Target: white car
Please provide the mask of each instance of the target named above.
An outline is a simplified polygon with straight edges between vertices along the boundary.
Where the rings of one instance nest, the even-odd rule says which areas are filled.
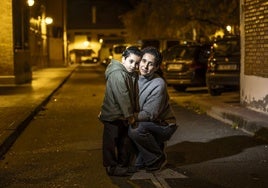
[[[111,50],[112,59],[117,59],[115,60],[121,61],[123,51],[126,50],[127,47],[131,46],[135,46],[140,47],[139,45],[135,44],[117,44],[113,45],[113,46]]]

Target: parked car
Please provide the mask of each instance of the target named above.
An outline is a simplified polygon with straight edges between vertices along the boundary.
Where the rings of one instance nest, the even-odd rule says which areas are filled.
[[[111,52],[111,48],[109,46],[105,46],[105,45],[101,47],[99,51],[99,57],[98,55],[101,65],[107,66],[110,62],[112,57]]]
[[[91,49],[75,49],[71,50],[69,54],[70,56],[71,62],[76,63],[97,63],[98,61],[98,57],[95,56],[96,53]]]
[[[98,63],[99,60],[98,57],[94,57],[85,55],[86,56],[81,56],[81,63],[87,64],[90,63]]]
[[[208,91],[212,96],[221,95],[221,93],[230,89],[239,89],[240,83],[240,37],[230,37],[220,40],[219,40],[214,43],[208,63],[208,67],[206,75],[206,82],[208,89]]]
[[[136,46],[140,48],[140,45],[134,44],[130,44],[126,43],[128,44],[117,44],[113,45],[113,47],[111,49],[111,57],[109,58],[115,59],[121,61],[123,50],[124,52],[126,48],[130,46]]]
[[[206,86],[206,78],[205,80],[208,59],[210,55],[210,51],[211,45],[209,44],[192,44],[190,45],[177,45],[167,49],[163,55],[163,60],[162,69],[164,77],[166,80],[167,84],[173,86],[176,90],[181,91],[185,91],[187,87],[194,86]]]
[[[112,46],[111,52],[112,58],[117,60],[121,61],[123,51],[131,44],[116,44]]]

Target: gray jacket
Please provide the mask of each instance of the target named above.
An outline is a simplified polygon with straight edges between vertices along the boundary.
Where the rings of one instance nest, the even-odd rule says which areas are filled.
[[[133,115],[135,111],[135,99],[136,87],[137,73],[129,73],[122,64],[118,61],[113,59],[106,69],[105,73],[106,83],[106,87],[105,94],[99,118],[103,121],[112,121],[120,119],[125,119]]]
[[[150,77],[139,76],[138,87],[139,85],[139,106],[140,110],[139,113],[135,114],[137,121],[161,121],[169,119],[175,119],[173,112],[169,103],[169,97],[165,80],[156,74],[155,74]]]

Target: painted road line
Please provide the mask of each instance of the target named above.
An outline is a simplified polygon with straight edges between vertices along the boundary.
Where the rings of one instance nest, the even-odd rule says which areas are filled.
[[[150,179],[154,185],[158,188],[171,188],[165,180],[166,179],[171,179],[184,178],[188,178],[188,177],[178,172],[167,168],[161,171],[152,173],[149,173],[144,170],[142,170],[133,174],[132,178],[131,176],[131,180],[133,180]]]

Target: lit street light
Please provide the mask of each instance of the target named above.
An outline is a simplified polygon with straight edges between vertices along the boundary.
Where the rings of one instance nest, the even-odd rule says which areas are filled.
[[[48,25],[53,23],[53,19],[50,17],[46,17],[45,19],[45,23]]]
[[[229,33],[231,33],[232,28],[229,24],[228,26],[227,24],[226,29],[228,32]]]
[[[27,0],[28,7],[29,5],[30,7],[34,5],[34,0]]]

